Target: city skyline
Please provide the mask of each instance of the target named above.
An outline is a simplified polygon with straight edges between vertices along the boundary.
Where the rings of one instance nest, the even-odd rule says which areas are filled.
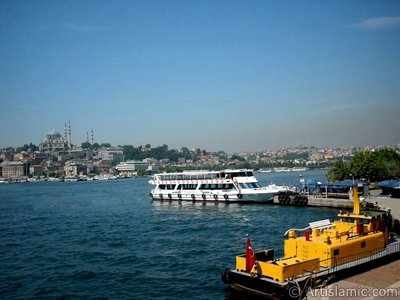
[[[0,147],[0,149],[6,149],[9,147],[16,148],[29,146],[30,144],[40,148],[40,145],[47,145],[49,137],[53,138],[55,136],[62,140],[57,143],[62,143],[69,149],[79,149],[83,144],[88,143],[91,145],[98,145],[102,148],[120,148],[124,146],[132,146],[136,148],[145,147],[155,148],[160,147],[167,146],[169,150],[177,150],[179,151],[184,148],[188,149],[191,151],[196,151],[196,149],[212,153],[222,151],[228,153],[252,153],[270,151],[275,152],[299,149],[311,149],[313,148],[321,150],[333,150],[357,148],[368,149],[375,149],[400,147],[400,143],[384,144],[355,145],[351,144],[339,146],[332,145],[334,146],[319,145],[321,146],[299,144],[278,148],[268,148],[252,151],[251,150],[245,151],[234,151],[230,152],[225,149],[211,150],[206,148],[192,147],[187,145],[183,145],[179,148],[171,147],[168,144],[156,145],[150,143],[136,144],[113,144],[106,141],[99,141],[94,139],[94,132],[92,128],[89,136],[89,131],[86,131],[85,135],[85,139],[77,143],[71,143],[71,137],[72,133],[70,120],[69,122],[64,124],[64,133],[54,128],[47,132],[39,142],[27,142],[17,145],[8,145],[4,147]],[[108,146],[102,146],[104,145],[110,145]]]
[[[88,131],[94,129],[96,141],[118,145],[167,145],[171,148],[194,147],[213,151],[224,150],[229,152],[254,151],[291,147],[301,144],[306,146],[327,147],[378,145],[394,145],[400,143],[400,3],[393,1],[299,2],[261,1],[232,2],[228,1],[84,1],[55,2],[51,1],[1,1],[0,6],[0,67],[0,106],[2,110],[2,123],[0,127],[0,148],[31,143],[38,144],[53,127],[61,133],[66,119],[72,122],[72,144],[84,143]]]

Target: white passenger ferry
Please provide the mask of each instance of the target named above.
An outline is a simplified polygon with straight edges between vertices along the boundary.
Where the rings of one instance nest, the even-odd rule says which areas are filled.
[[[151,190],[150,196],[155,200],[199,201],[228,202],[240,202],[244,203],[255,202],[272,202],[275,194],[282,190],[287,190],[287,187],[272,185],[265,187],[261,187],[251,170],[241,170],[205,171],[187,171],[176,173],[167,173],[155,174],[153,179],[148,182],[156,187]]]

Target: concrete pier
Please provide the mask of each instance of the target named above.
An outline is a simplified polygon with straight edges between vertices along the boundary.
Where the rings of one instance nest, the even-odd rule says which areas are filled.
[[[326,207],[344,209],[348,209],[353,210],[353,203],[351,199],[334,198],[318,197],[312,195],[308,195],[308,206],[322,207]],[[391,210],[391,213],[394,219],[400,220],[400,199],[394,198],[384,198],[371,196],[364,199],[367,202],[369,202],[382,208],[387,208]],[[274,198],[274,204],[279,204],[278,198],[276,195]]]
[[[352,209],[353,207],[353,202],[349,199],[331,198],[317,197],[312,195],[308,195],[308,205],[306,206],[325,207],[344,209]],[[276,197],[278,196],[274,197],[274,204],[279,204],[278,197]]]
[[[374,197],[370,197],[365,200],[367,201],[379,206],[379,207],[383,208],[387,208],[391,210],[391,213],[394,219],[400,220],[400,199],[398,198],[388,198]]]
[[[360,274],[341,280],[321,289],[314,290],[307,295],[307,299],[330,300],[343,299],[365,300],[376,299],[400,299],[400,260],[397,260],[390,263]]]

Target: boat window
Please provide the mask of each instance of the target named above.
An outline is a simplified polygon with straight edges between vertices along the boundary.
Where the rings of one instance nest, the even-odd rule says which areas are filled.
[[[228,190],[233,189],[235,188],[233,184],[231,183],[229,184],[201,184],[200,189],[203,190]]]
[[[246,189],[260,188],[260,187],[259,183],[255,182],[251,183],[242,183],[240,184],[241,188]]]
[[[167,190],[174,190],[176,185],[174,184],[160,184],[158,187],[158,189]]]
[[[342,218],[342,221],[348,223],[354,223],[354,219],[352,218]]]
[[[159,190],[160,189],[172,190],[176,188],[174,187],[177,185],[173,184],[166,184],[168,185],[164,184],[160,184],[159,186]]]
[[[229,176],[230,178],[237,177],[244,177],[253,176],[253,175],[252,171],[246,171],[242,172],[237,172],[228,174],[231,176]]]
[[[339,255],[339,249],[335,249],[333,255],[334,253],[334,257],[335,256]]]
[[[182,187],[184,190],[195,190],[197,188],[197,184],[183,184]]]
[[[364,241],[362,242],[361,243],[361,248],[365,248],[366,246],[366,242]]]
[[[209,184],[202,184],[200,187],[201,190],[210,190],[211,189],[211,185]]]
[[[223,187],[223,189],[228,190],[234,189],[234,185],[232,184],[224,184]]]

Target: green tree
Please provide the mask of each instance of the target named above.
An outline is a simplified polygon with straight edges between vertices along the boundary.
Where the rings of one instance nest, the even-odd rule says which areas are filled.
[[[349,179],[353,177],[357,179],[364,179],[375,182],[390,179],[400,178],[400,154],[399,154],[393,150],[387,148],[375,152],[365,151],[358,152],[354,157],[350,163],[338,162],[329,170],[327,175],[329,180],[340,180]]]
[[[92,147],[92,145],[88,142],[82,142],[81,144],[81,148],[84,149],[88,149]]]
[[[327,173],[327,177],[329,181],[334,181],[338,180],[340,181],[351,178],[350,177],[350,173],[351,175],[349,164],[345,162],[340,160],[341,161],[337,161],[333,167],[329,169]]]

